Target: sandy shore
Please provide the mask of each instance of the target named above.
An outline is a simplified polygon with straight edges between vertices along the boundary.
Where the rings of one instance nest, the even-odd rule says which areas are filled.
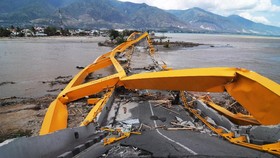
[[[17,41],[30,40],[35,40],[33,41],[40,40],[52,40],[69,41],[79,41],[83,40],[83,41],[100,42],[104,42],[107,38],[107,40],[111,38],[107,37],[99,36],[47,36],[45,37],[0,37],[0,42],[3,41],[9,41],[13,40]]]

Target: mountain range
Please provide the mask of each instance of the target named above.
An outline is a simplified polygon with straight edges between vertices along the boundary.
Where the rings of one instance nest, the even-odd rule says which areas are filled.
[[[128,2],[122,2],[115,0],[34,0],[0,0],[0,26],[9,26],[11,25],[23,27],[37,25],[49,25],[68,28],[83,28],[88,29],[113,28],[153,30],[159,30],[183,32],[221,33],[253,34],[270,35],[280,35],[280,28],[278,27],[270,26],[248,20],[237,15],[233,15],[226,17],[209,12],[199,8],[193,8],[186,10],[164,10],[144,4],[139,4]]]

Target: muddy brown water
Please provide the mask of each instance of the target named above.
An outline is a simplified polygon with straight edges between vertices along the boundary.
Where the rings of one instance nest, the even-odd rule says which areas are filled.
[[[44,81],[52,81],[59,76],[73,76],[80,71],[76,66],[86,66],[95,60],[98,56],[113,49],[109,47],[99,47],[97,43],[106,39],[102,37],[67,37],[65,38],[59,37],[43,38],[18,38],[14,39],[6,38],[0,39],[0,83],[7,82],[15,82],[15,84],[5,84],[0,87],[0,98],[15,96],[18,97],[39,97],[48,94],[58,94],[60,91],[51,91],[58,89],[42,83]],[[257,72],[279,83],[280,83],[280,38],[272,37],[251,36],[231,35],[183,34],[163,34],[170,37],[169,41],[183,41],[207,44],[196,47],[188,48],[179,48],[167,50],[159,50],[157,59],[165,61],[167,65],[176,69],[202,67],[243,67]]]
[[[0,83],[11,81],[16,83],[14,84],[7,84],[0,86],[0,98],[15,96],[18,97],[39,97],[48,94],[57,94],[59,91],[52,93],[46,91],[48,90],[57,89],[54,87],[50,87],[49,84],[44,84],[41,82],[53,81],[60,76],[73,76],[80,71],[76,66],[86,66],[95,60],[98,56],[111,50],[113,48],[107,47],[98,47],[98,42],[106,40],[105,38],[99,37],[68,37],[64,38],[60,37],[52,37],[48,38],[22,38],[10,39],[8,38],[0,39]]]
[[[203,34],[164,34],[165,36],[172,37],[168,40],[173,41],[185,41],[197,43],[202,43],[207,45],[201,45],[197,47],[187,48],[171,51],[166,50],[158,52],[161,57],[157,60],[164,60],[168,66],[173,67],[177,69],[203,67],[240,67],[252,70],[265,76],[278,83],[280,83],[280,37],[247,36],[237,35],[225,35]]]

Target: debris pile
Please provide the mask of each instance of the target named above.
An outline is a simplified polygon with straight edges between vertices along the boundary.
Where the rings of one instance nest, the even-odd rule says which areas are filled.
[[[212,102],[226,109],[235,114],[240,113],[246,115],[247,115],[250,113],[242,106],[232,97],[226,92],[220,93],[215,93],[193,92],[188,92],[188,95],[193,98],[198,99],[202,98]]]
[[[107,158],[124,157],[135,157],[146,158],[150,158],[152,157],[152,153],[149,152],[132,146],[130,146],[117,145],[112,148],[106,153],[99,157],[102,158]]]
[[[56,85],[63,85],[67,84],[72,80],[72,76],[70,75],[68,76],[60,76],[56,77],[54,81],[42,81],[43,84],[47,83],[50,87],[52,87]]]
[[[5,82],[1,82],[0,85],[1,86],[8,84],[16,84],[16,82],[11,81],[7,81]]]
[[[175,41],[168,41],[170,40],[166,41],[162,42],[164,41],[155,41],[154,40],[153,45],[158,46],[158,45],[162,45],[166,48],[175,47],[195,47],[203,44],[198,43],[188,42],[181,41],[177,41],[173,42]]]

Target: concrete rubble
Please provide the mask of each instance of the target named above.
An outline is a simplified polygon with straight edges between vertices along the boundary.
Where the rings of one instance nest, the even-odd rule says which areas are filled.
[[[147,158],[151,158],[152,156],[152,154],[147,151],[142,150],[138,148],[131,146],[124,146],[118,145],[116,146],[111,149],[105,154],[104,154],[99,158],[107,158],[124,157],[136,157]]]

